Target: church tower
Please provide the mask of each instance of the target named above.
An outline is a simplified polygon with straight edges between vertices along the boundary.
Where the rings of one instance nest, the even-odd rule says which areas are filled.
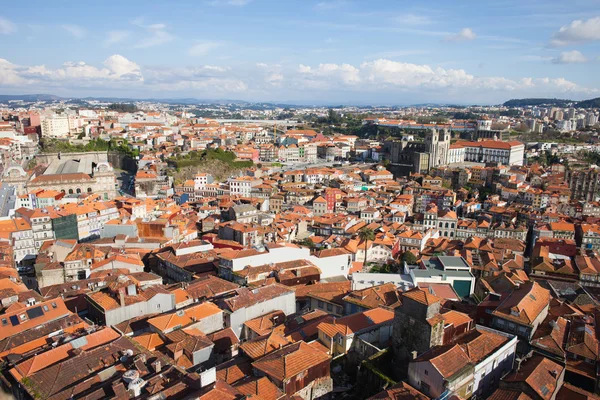
[[[446,165],[448,162],[448,158],[449,150],[451,139],[451,131],[445,127],[439,134],[438,153],[437,165]]]
[[[427,132],[425,139],[426,148],[426,152],[429,153],[429,168],[433,168],[437,165],[436,162],[438,158],[438,142],[439,136],[438,131],[434,128],[433,128]]]

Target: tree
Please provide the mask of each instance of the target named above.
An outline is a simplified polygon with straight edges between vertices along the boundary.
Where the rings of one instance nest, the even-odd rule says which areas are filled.
[[[314,249],[315,247],[315,245],[313,241],[309,238],[306,238],[299,241],[300,246],[301,245],[307,247],[311,249]]]
[[[364,249],[365,254],[363,262],[363,269],[366,264],[367,258],[368,241],[374,241],[375,237],[375,232],[371,229],[367,227],[364,227],[359,230],[358,235],[361,241],[363,241],[365,246],[365,251]]]
[[[409,265],[414,265],[417,263],[417,259],[415,255],[410,251],[406,251],[402,254],[401,261],[404,262]]]

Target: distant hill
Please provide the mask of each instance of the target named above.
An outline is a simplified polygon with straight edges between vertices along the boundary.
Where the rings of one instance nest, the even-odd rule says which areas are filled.
[[[512,99],[503,103],[504,106],[509,107],[515,107],[538,106],[550,106],[565,107],[576,102],[572,100],[551,98],[526,98],[522,99]]]
[[[576,107],[585,108],[600,108],[600,97],[596,98],[582,101],[576,103]]]
[[[47,94],[31,94],[27,95],[0,95],[0,102],[6,102],[12,100],[18,100],[27,102],[46,101],[54,101],[64,99],[58,96]]]

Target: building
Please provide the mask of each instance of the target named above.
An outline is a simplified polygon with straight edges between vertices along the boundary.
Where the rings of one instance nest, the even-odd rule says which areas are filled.
[[[296,397],[305,400],[311,400],[320,398],[333,390],[333,382],[329,372],[331,358],[327,353],[304,342],[300,341],[275,351],[252,363],[252,367],[258,376],[266,376],[285,394],[290,398]]]
[[[451,134],[448,129],[429,129],[426,134],[425,142],[414,141],[413,137],[403,136],[401,140],[394,140],[386,144],[389,148],[391,162],[397,164],[410,165],[414,172],[425,172],[432,168],[449,163],[448,159],[450,147]]]
[[[471,272],[471,267],[462,257],[452,256],[441,256],[437,257],[433,257],[427,260],[421,260],[418,266],[405,266],[405,274],[409,275],[415,285],[435,283],[450,283],[458,295],[462,297],[468,297],[474,292],[475,284],[475,278]]]
[[[528,282],[523,284],[513,291],[501,301],[497,308],[492,313],[492,321],[491,326],[495,329],[512,334],[516,334],[520,338],[528,342],[532,338],[540,324],[542,323],[548,314],[550,295],[550,291],[542,287],[536,282]]]
[[[515,335],[510,335],[477,325],[475,329],[458,338],[454,343],[434,348],[421,355],[409,364],[408,383],[432,398],[440,398],[452,394],[467,398],[474,396],[478,398],[484,398],[497,388],[502,378],[511,372],[516,353],[517,339]]]
[[[595,202],[600,200],[600,171],[596,169],[575,170],[567,169],[565,173],[565,179],[568,183],[572,199],[584,200],[590,202]]]
[[[370,310],[339,318],[335,318],[331,321],[321,322],[317,327],[319,340],[330,352],[334,357],[341,354],[346,354],[353,348],[360,345],[360,340],[377,347],[385,347],[392,336],[394,312],[381,308],[375,308]]]
[[[276,284],[255,288],[254,289],[244,288],[237,289],[234,296],[222,300],[219,304],[224,311],[225,315],[225,326],[231,328],[238,338],[243,339],[242,335],[244,323],[247,321],[273,311],[280,310],[287,316],[295,313],[296,309],[296,302],[294,290],[282,285]]]
[[[33,233],[34,245],[36,250],[40,249],[45,241],[54,239],[54,234],[52,226],[52,222],[48,210],[44,209],[33,209],[20,208],[15,211],[16,216],[25,219],[30,225]]]
[[[41,129],[42,137],[54,138],[58,138],[63,139],[69,136],[70,132],[70,128],[69,117],[65,115],[54,115],[49,117],[44,118],[41,122]]]
[[[488,163],[507,165],[523,165],[525,145],[521,142],[515,141],[506,142],[490,140],[485,140],[476,142],[466,142],[460,141],[455,144],[465,147],[465,156],[464,160],[469,162]]]
[[[88,304],[88,318],[102,324],[110,326],[115,325],[132,318],[159,312],[167,312],[175,309],[176,304],[175,295],[165,289],[161,286],[151,286],[143,290],[138,288],[130,281],[125,281],[115,290],[93,292],[86,295],[86,300]]]
[[[93,193],[99,195],[102,200],[113,200],[116,196],[116,179],[114,171],[111,165],[107,162],[96,162],[93,157],[84,155],[77,159],[73,159],[65,160],[55,159],[51,162],[42,175],[34,176],[30,179],[25,181],[24,188],[27,192],[43,189],[51,189],[62,192],[69,195],[78,194],[89,194]]]

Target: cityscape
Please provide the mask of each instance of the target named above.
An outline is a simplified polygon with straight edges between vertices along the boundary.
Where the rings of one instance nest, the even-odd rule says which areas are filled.
[[[597,0],[572,2],[430,2],[431,10],[410,2],[338,0],[295,3],[264,0],[227,0],[140,3],[136,0],[123,3],[7,5],[0,19],[0,161],[0,399],[297,400],[335,399],[354,400],[600,400],[600,244],[600,10]]]

